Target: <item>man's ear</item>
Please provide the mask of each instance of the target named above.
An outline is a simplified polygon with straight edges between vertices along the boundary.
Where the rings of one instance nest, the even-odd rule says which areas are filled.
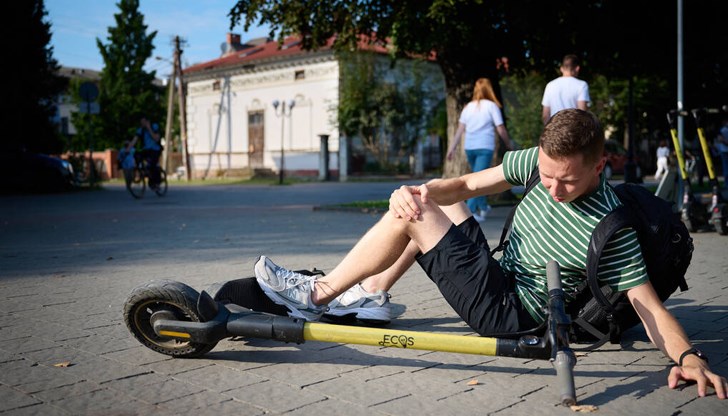
[[[606,156],[603,156],[595,166],[595,171],[596,175],[600,175],[602,171],[603,171],[606,164],[606,160],[607,160]]]

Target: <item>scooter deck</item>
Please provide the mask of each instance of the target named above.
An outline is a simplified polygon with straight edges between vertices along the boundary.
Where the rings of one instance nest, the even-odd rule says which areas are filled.
[[[215,300],[224,304],[232,304],[255,311],[283,316],[287,316],[288,309],[281,305],[274,303],[262,290],[255,277],[244,278],[221,282],[213,285],[205,291]]]

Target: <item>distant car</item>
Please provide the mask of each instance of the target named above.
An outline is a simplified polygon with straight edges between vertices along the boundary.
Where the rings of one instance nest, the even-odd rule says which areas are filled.
[[[610,139],[605,141],[605,155],[607,158],[606,164],[604,169],[604,173],[607,179],[611,179],[614,174],[624,174],[625,166],[628,161],[628,156],[627,151],[621,144],[614,140]],[[637,157],[638,156],[634,155],[634,161],[637,165],[637,176],[641,178],[641,174]]]
[[[7,191],[34,192],[53,192],[71,190],[75,184],[75,178],[71,164],[67,161],[56,157],[43,154],[23,151],[0,151],[0,190]]]

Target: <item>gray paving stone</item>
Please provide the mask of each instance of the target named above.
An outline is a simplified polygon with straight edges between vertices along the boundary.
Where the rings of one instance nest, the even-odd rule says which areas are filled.
[[[47,403],[79,396],[85,395],[89,393],[103,389],[103,387],[97,383],[84,380],[73,384],[65,385],[33,393],[33,397],[40,399]]]
[[[3,412],[3,416],[29,416],[70,415],[70,413],[51,404],[45,403],[41,403],[19,408]]]
[[[251,275],[256,256],[270,254],[279,264],[299,268],[318,267],[329,272],[361,235],[376,221],[376,217],[357,214],[311,211],[310,206],[332,199],[375,199],[392,191],[390,184],[324,184],[284,187],[189,187],[172,189],[166,198],[132,201],[122,187],[70,195],[3,196],[0,213],[7,221],[2,234],[13,240],[12,255],[4,257],[0,282],[0,405],[13,396],[17,407],[2,414],[200,415],[329,414],[419,416],[426,414],[565,415],[573,412],[558,405],[553,367],[546,361],[314,342],[299,345],[252,339],[224,340],[206,357],[188,360],[173,359],[142,347],[127,331],[122,316],[123,303],[132,288],[153,278],[172,278],[187,283],[199,291],[216,282]],[[695,385],[669,390],[665,381],[671,364],[648,340],[642,327],[625,332],[621,346],[608,345],[579,358],[575,371],[579,402],[599,406],[598,415],[725,414],[727,402],[712,397],[698,399]],[[678,317],[696,344],[710,355],[712,369],[728,375],[728,256],[724,255],[726,239],[714,233],[695,234],[696,250],[688,278],[690,290],[673,296],[666,304]],[[393,305],[399,315],[387,328],[430,331],[466,336],[473,332],[456,316],[424,273],[415,266],[391,291]],[[488,239],[497,239],[507,209],[495,208],[483,228]],[[122,221],[129,225],[111,239],[92,232]],[[52,364],[71,360],[71,368],[52,368]],[[9,211],[6,202],[23,208]],[[142,232],[147,245],[137,243]]]
[[[149,415],[154,414],[158,408],[156,406],[138,401],[127,395],[119,392],[107,389],[102,389],[56,401],[52,404],[72,414],[78,415],[83,414],[102,414],[139,415]]]
[[[0,400],[0,412],[29,406],[41,403],[41,401],[13,388],[4,385],[0,385],[0,396],[3,400]]]
[[[184,383],[176,380],[165,380],[164,382],[152,385],[125,385],[123,390],[113,388],[116,386],[112,383],[105,384],[108,388],[121,392],[138,400],[148,403],[157,404],[199,393],[205,391],[202,387],[192,385],[188,383]]]
[[[231,396],[237,400],[247,403],[262,409],[268,409],[273,412],[283,413],[302,408],[321,401],[326,400],[326,396],[311,388],[302,389],[285,384],[271,381],[265,381],[260,383],[236,389],[226,391],[225,395]]]
[[[177,380],[217,392],[222,392],[260,383],[269,379],[260,376],[250,371],[241,371],[223,367],[219,365],[211,365],[205,367],[194,369],[176,374],[172,377]]]

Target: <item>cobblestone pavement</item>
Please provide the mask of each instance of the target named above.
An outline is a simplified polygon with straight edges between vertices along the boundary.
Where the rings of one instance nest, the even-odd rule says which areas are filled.
[[[483,415],[566,414],[572,411],[559,405],[553,368],[545,361],[313,342],[298,345],[251,339],[224,341],[201,359],[172,359],[144,348],[125,330],[121,307],[131,288],[155,278],[175,279],[201,290],[215,282],[252,275],[253,262],[261,253],[288,267],[330,270],[378,217],[369,214],[312,210],[312,206],[352,200],[388,198],[393,183],[327,183],[289,186],[255,186],[171,187],[168,196],[133,200],[122,187],[108,186],[102,191],[51,195],[0,196],[0,415],[251,415],[274,414],[299,415]],[[671,363],[649,343],[641,327],[627,332],[621,347],[609,345],[579,358],[575,373],[579,403],[598,406],[597,415],[728,415],[728,401],[697,397],[697,386],[684,386],[672,391],[665,384]],[[674,295],[667,303],[695,343],[709,355],[713,369],[728,376],[728,238],[712,233],[695,234],[696,252],[688,275],[689,291]],[[392,301],[401,314],[389,328],[472,335],[420,269],[414,267],[392,291]],[[494,208],[484,228],[489,239],[497,239],[507,208]]]

